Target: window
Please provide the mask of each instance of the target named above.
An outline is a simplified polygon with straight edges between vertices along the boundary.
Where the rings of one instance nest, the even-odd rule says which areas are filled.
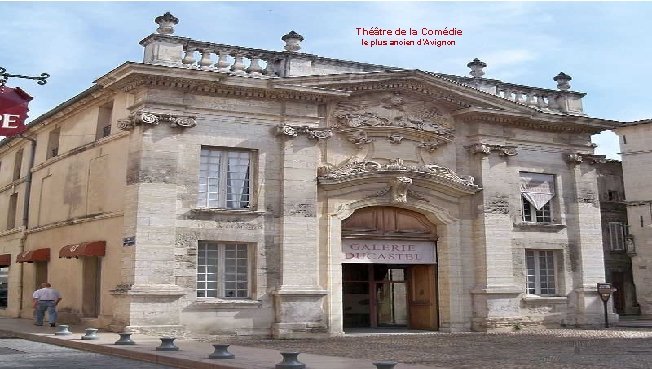
[[[49,133],[47,149],[46,156],[46,160],[56,156],[59,154],[59,149],[60,129],[56,128]]]
[[[231,151],[202,147],[201,151],[198,202],[198,208],[217,208],[240,209],[250,207],[250,152],[244,151]]]
[[[20,178],[21,174],[23,157],[23,149],[19,149],[15,154],[13,178],[12,180],[16,180]]]
[[[622,136],[623,140],[623,144],[627,144],[627,140],[625,135]]]
[[[554,187],[554,175],[534,173],[520,172],[520,186],[522,202],[522,217],[524,222],[548,223],[552,223],[552,208],[551,201],[555,194]]]
[[[526,290],[528,294],[544,296],[551,296],[556,295],[556,281],[555,274],[556,266],[555,253],[551,250],[526,250],[527,274],[527,283]]]
[[[608,224],[609,234],[610,250],[615,251],[623,251],[625,248],[625,228],[623,223],[617,222],[609,222]]]
[[[197,282],[197,297],[218,298],[249,298],[250,294],[249,275],[250,277],[249,262],[250,258],[249,253],[249,248],[247,244],[234,244],[200,241],[198,247]]]
[[[8,272],[9,268],[7,267],[0,267],[0,308],[7,308],[7,304],[8,282]]]
[[[112,118],[113,102],[110,102],[99,107],[97,124],[96,133],[96,140],[109,136],[111,132],[111,124]]]
[[[15,193],[10,196],[9,200],[9,204],[7,212],[7,222],[6,229],[9,230],[15,228],[16,224],[16,217],[17,201],[17,197],[18,195],[19,194]]]

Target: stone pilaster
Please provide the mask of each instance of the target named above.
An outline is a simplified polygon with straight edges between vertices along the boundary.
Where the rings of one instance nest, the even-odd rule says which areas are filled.
[[[569,202],[569,211],[567,219],[570,247],[571,267],[573,271],[573,281],[572,290],[569,296],[569,311],[567,324],[585,327],[600,326],[604,324],[604,315],[603,304],[597,293],[597,283],[605,281],[605,277],[602,238],[601,217],[597,184],[597,174],[594,166],[586,162],[574,162],[569,164],[572,175],[572,186],[576,198]],[[610,321],[617,321],[617,314],[610,314]]]
[[[498,155],[491,152],[498,150],[490,149],[477,151],[471,150],[476,157],[480,156],[480,171],[482,175],[482,184],[483,191],[479,194],[482,204],[478,207],[479,211],[476,222],[476,247],[475,251],[476,273],[476,282],[472,291],[474,308],[472,326],[474,330],[483,331],[510,327],[518,321],[520,315],[518,297],[523,291],[523,286],[517,286],[514,282],[512,239],[513,220],[510,214],[510,194],[509,189],[518,190],[518,184],[510,185],[509,180],[514,178],[513,171],[508,170],[507,156],[517,155],[511,146],[508,154],[502,154],[501,150]]]
[[[323,307],[323,302],[326,292],[318,283],[319,264],[317,208],[317,185],[316,181],[318,160],[320,156],[317,138],[303,135],[299,136],[283,133],[282,144],[282,207],[280,252],[281,256],[281,286],[274,292],[275,304],[275,322],[272,328],[273,336],[279,338],[297,338],[327,332],[327,319]]]
[[[155,127],[135,126],[131,136],[129,160],[126,183],[125,230],[124,237],[133,238],[133,244],[123,246],[122,283],[112,291],[117,300],[116,314],[112,325],[114,329],[127,328],[135,331],[148,332],[170,332],[180,328],[178,299],[186,292],[174,283],[174,272],[175,260],[174,254],[177,187],[176,180],[178,161],[177,145],[170,142],[175,133],[174,128],[166,125]]]

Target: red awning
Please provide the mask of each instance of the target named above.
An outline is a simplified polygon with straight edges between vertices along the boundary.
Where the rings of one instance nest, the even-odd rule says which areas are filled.
[[[11,265],[11,254],[4,254],[0,255],[0,267],[7,267]]]
[[[93,241],[91,242],[84,242],[82,243],[65,246],[59,250],[59,258],[70,258],[100,256],[105,256],[105,241]]]
[[[16,262],[22,263],[26,262],[30,263],[35,262],[42,262],[50,260],[50,249],[48,248],[39,249],[30,251],[26,251],[22,253],[18,254],[17,259],[16,257]]]

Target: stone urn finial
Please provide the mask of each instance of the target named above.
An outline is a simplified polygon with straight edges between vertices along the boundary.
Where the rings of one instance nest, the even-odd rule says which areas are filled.
[[[483,68],[487,67],[487,64],[483,62],[479,59],[474,57],[473,61],[470,62],[466,65],[472,70],[469,74],[475,78],[479,78],[481,77],[485,74],[483,70]]]
[[[304,39],[304,37],[294,31],[290,31],[288,34],[284,35],[281,39],[286,43],[284,47],[285,50],[293,52],[299,51],[301,48],[301,43]]]
[[[169,12],[166,12],[164,15],[156,17],[155,21],[159,26],[156,31],[160,34],[174,34],[174,25],[178,24],[179,20],[175,17]]]
[[[570,83],[569,85],[570,80],[572,80],[571,76],[568,75],[562,72],[561,71],[558,75],[553,78],[553,80],[557,82],[557,88],[560,90],[565,91],[570,89]]]

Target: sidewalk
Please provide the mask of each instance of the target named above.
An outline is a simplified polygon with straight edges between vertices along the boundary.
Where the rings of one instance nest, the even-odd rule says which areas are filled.
[[[85,328],[91,327],[72,326],[68,329],[74,334],[66,336],[55,336],[54,332],[58,329],[47,326],[34,326],[31,319],[5,318],[0,317],[0,332],[19,338],[103,354],[117,356],[180,368],[189,369],[273,369],[277,363],[281,362],[282,358],[278,351],[273,350],[240,346],[230,346],[229,351],[235,355],[235,359],[208,359],[208,355],[215,350],[210,343],[179,339],[174,341],[180,350],[172,352],[155,351],[155,347],[159,346],[161,341],[158,337],[136,334],[131,336],[137,345],[129,346],[114,345],[114,342],[120,338],[118,334],[111,332],[98,332],[99,340],[81,340]],[[301,362],[305,363],[308,369],[356,369],[375,368],[371,361],[364,359],[354,359],[330,356],[307,354],[300,354],[298,358]],[[446,369],[441,367],[402,364],[398,364],[395,369]],[[386,358],[379,357],[378,362]]]

